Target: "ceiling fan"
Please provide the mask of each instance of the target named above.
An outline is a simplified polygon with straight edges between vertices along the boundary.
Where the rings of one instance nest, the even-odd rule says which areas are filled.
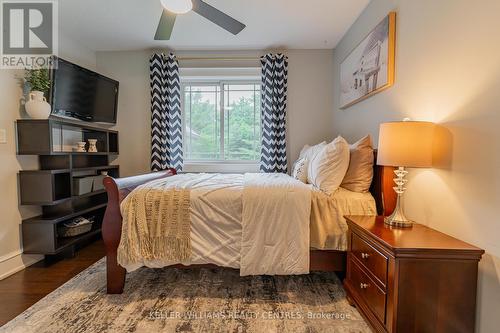
[[[169,40],[172,32],[177,15],[187,13],[192,10],[193,11],[235,35],[242,31],[247,26],[201,0],[160,0],[164,8],[154,39],[157,40]]]

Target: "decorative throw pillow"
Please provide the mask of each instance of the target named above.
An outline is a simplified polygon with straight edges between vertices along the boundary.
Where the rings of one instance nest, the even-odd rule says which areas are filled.
[[[304,183],[307,183],[307,174],[308,160],[304,157],[303,157],[296,160],[293,166],[291,174],[292,177]]]
[[[336,191],[342,182],[349,166],[349,145],[343,137],[339,136],[333,141],[322,148],[320,152],[316,154],[310,162],[308,169],[308,182],[312,184],[317,188],[328,194],[331,194]]]
[[[354,192],[359,192],[361,193],[368,192],[373,178],[373,169],[374,157],[371,136],[367,135],[355,143],[350,146],[350,163],[346,174],[342,182],[341,187]]]

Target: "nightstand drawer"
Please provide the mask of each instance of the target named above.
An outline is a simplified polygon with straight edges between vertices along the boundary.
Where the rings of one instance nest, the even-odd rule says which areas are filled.
[[[362,267],[357,264],[351,257],[349,262],[350,272],[350,276],[348,277],[353,288],[369,307],[378,318],[383,325],[385,322],[385,307],[386,295],[384,291],[380,289],[374,281],[364,272]]]
[[[351,245],[351,252],[368,270],[372,272],[383,285],[384,287],[386,286],[387,272],[388,259],[367,242],[356,234],[352,232]]]

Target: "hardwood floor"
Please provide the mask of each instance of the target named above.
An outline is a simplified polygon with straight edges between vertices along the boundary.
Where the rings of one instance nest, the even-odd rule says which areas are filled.
[[[18,315],[45,296],[100,259],[105,256],[104,244],[101,239],[79,250],[73,258],[64,259],[54,262],[41,261],[1,281],[0,282],[0,327]]]

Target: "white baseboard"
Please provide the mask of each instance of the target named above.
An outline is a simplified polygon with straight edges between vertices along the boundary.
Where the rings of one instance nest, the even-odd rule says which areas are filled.
[[[0,258],[0,280],[4,279],[11,275],[12,275],[41,260],[45,257],[42,255],[22,255],[22,249],[5,255]]]

